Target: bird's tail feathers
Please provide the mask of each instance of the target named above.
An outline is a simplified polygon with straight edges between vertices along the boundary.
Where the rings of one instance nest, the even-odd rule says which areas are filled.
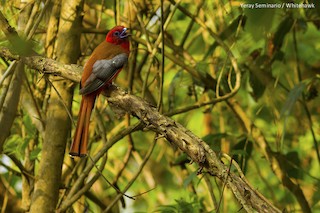
[[[80,109],[78,117],[77,125],[75,133],[74,139],[71,145],[69,155],[74,156],[85,157],[87,154],[87,148],[89,136],[89,130],[90,118],[92,110],[93,109],[96,97],[94,96],[83,96],[82,100],[81,101]]]

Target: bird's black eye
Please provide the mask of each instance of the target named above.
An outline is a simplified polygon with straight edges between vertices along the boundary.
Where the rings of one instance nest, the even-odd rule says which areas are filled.
[[[119,36],[119,32],[118,31],[114,32],[113,36],[114,35],[115,36]]]

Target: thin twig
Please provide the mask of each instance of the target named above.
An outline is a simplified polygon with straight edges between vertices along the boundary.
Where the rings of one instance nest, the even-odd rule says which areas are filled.
[[[164,75],[165,57],[164,50],[165,52],[164,35],[164,10],[163,1],[165,0],[161,0],[161,7],[160,5],[161,11],[161,31],[160,29],[161,35],[161,60],[160,73],[159,90],[159,97],[157,107],[158,111],[162,111],[161,110],[163,103],[163,93]]]
[[[116,191],[123,196],[124,196],[133,200],[136,200],[133,197],[126,194],[122,192],[113,184],[105,177],[95,163],[94,163],[92,158],[90,157],[92,156],[88,156],[91,161],[94,165],[94,166],[97,170],[97,171],[102,178]]]
[[[72,116],[72,114],[69,110],[67,106],[64,101],[59,92],[53,84],[46,75],[45,77],[47,81],[55,91],[56,92],[58,96],[60,101],[64,107],[70,119],[74,126],[75,126],[75,122]]]
[[[145,157],[137,172],[136,173],[123,190],[123,192],[127,191],[135,181],[140,174],[141,174],[142,170],[148,161],[150,157],[153,152],[157,140],[155,138]],[[110,210],[117,202],[122,196],[122,194],[118,194],[105,210],[102,212],[106,213],[110,211]]]
[[[78,193],[77,197],[74,196],[77,192],[83,186],[83,182],[95,165],[105,154],[115,143],[127,135],[133,132],[138,130],[141,126],[141,124],[139,123],[134,125],[130,126],[123,130],[118,134],[113,137],[105,144],[104,145],[97,154],[93,156],[92,161],[89,161],[89,162],[84,169],[77,179],[73,184],[73,185],[64,201],[62,202],[60,206],[59,211],[64,211],[75,202],[79,197],[78,198],[79,194]]]

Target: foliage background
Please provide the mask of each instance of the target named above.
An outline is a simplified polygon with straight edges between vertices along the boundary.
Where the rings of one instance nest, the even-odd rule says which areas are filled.
[[[1,46],[10,48],[21,55],[31,53],[31,48],[37,53],[67,64],[73,63],[83,65],[94,48],[103,40],[108,29],[117,24],[123,24],[132,30],[130,63],[116,80],[116,84],[133,94],[142,97],[160,108],[160,112],[170,116],[207,142],[213,150],[219,153],[224,163],[230,165],[222,153],[232,156],[239,165],[252,186],[265,196],[277,207],[292,212],[320,211],[319,180],[319,140],[320,134],[319,119],[320,105],[318,96],[320,68],[320,6],[314,1],[316,9],[243,9],[240,4],[260,2],[244,1],[205,0],[163,1],[163,22],[161,22],[161,6],[160,1],[37,1],[1,1],[1,11],[27,43],[10,42],[5,35],[1,33]],[[95,156],[104,144],[120,135],[125,136],[115,143],[90,171],[85,170],[91,162],[91,158],[71,160],[67,153],[72,137],[80,100],[78,85],[56,76],[42,73],[1,57],[1,72],[1,143],[1,194],[2,212],[36,211],[36,207],[49,207],[36,202],[37,192],[42,187],[37,185],[45,172],[57,188],[53,189],[52,207],[59,210],[100,212],[114,205],[111,211],[118,212],[217,212],[236,212],[242,207],[221,181],[204,173],[197,175],[198,165],[188,163],[187,157],[167,141],[151,132],[140,129],[125,135],[124,131],[138,122],[136,118],[126,115],[122,116],[109,107],[104,97],[98,99],[95,112],[92,118],[90,156]],[[229,56],[209,30],[216,33],[234,55],[241,71],[241,88],[236,88],[236,76]],[[14,123],[8,124],[6,104],[10,91],[17,91],[16,111],[9,115]],[[135,196],[135,200],[116,195],[117,191],[109,185],[108,180],[122,190],[132,181],[129,189],[125,194]],[[46,144],[58,143],[55,148],[45,149]],[[237,93],[215,102],[222,95]],[[22,88],[13,87],[15,78]],[[164,28],[164,37],[160,36],[162,24]],[[72,121],[69,117],[68,111],[72,112]],[[46,173],[49,168],[54,174]],[[286,3],[273,1],[269,3]],[[59,116],[64,118],[55,120]],[[57,165],[50,165],[54,161]]]

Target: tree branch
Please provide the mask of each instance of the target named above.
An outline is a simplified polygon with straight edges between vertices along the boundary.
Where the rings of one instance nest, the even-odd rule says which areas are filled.
[[[68,79],[76,82],[80,81],[80,77],[82,72],[82,67],[78,65],[74,64],[68,65],[63,64],[51,59],[41,56],[34,56],[20,57],[20,56],[13,53],[7,48],[1,46],[0,51],[0,56],[5,58],[9,60],[17,60],[21,59],[28,67],[39,71],[40,73],[47,74],[51,74],[56,76],[60,76],[66,79]]]
[[[142,121],[149,130],[156,132],[166,138],[171,143],[179,147],[182,151],[186,153],[192,161],[198,163],[200,167],[200,172],[204,167],[210,175],[218,177],[222,182],[226,182],[227,185],[231,190],[239,202],[247,212],[252,212],[256,211],[261,212],[279,212],[281,211],[270,203],[248,183],[243,175],[237,174],[229,171],[228,166],[223,163],[218,157],[216,153],[202,140],[180,124],[169,118],[159,113],[156,108],[152,106],[144,100],[136,96],[128,94],[123,90],[114,86],[110,86],[103,94],[107,96],[107,100],[111,107],[115,107],[136,117]],[[80,80],[81,67],[74,65],[65,65],[44,57],[38,56],[31,56],[24,59],[25,64],[32,68],[44,73],[51,73],[58,74],[63,77],[71,80],[78,81]],[[4,48],[0,48],[0,56],[10,59],[16,59],[18,56],[11,54],[9,50]]]
[[[202,140],[180,124],[169,118],[159,113],[156,108],[151,106],[144,100],[133,95],[128,94],[120,88],[111,85],[104,93],[107,97],[108,102],[110,106],[119,109],[136,117],[144,123],[148,129],[158,133],[160,135],[164,136],[168,141],[177,146],[191,158],[191,160],[199,164],[200,168],[205,167],[210,175],[218,177],[222,182],[226,181],[227,185],[232,191],[245,210],[248,212],[252,212],[256,211],[261,212],[279,212],[281,211],[265,200],[263,196],[250,186],[250,185],[246,180],[244,176],[229,172],[228,166],[224,165],[213,150]]]

